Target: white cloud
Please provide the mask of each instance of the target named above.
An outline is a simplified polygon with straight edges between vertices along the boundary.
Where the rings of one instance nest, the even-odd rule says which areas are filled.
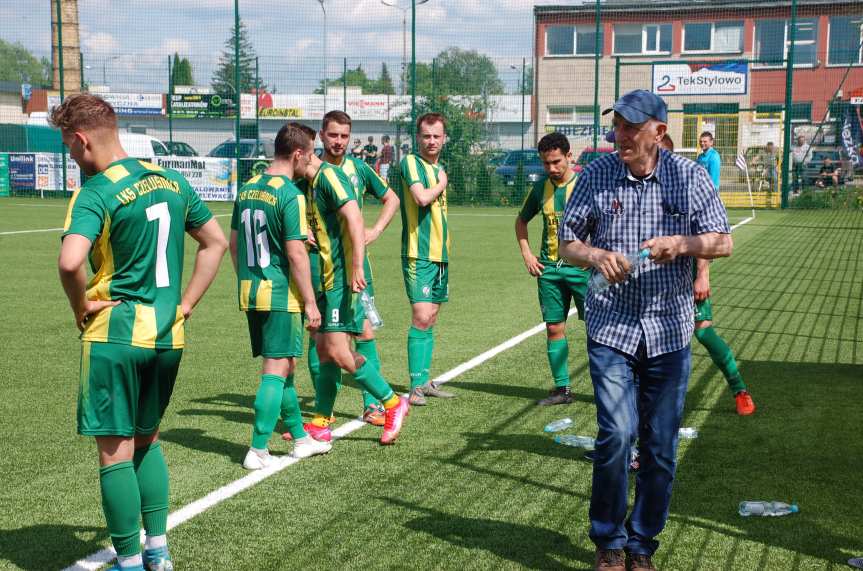
[[[116,38],[111,34],[107,32],[98,32],[92,33],[82,29],[81,32],[81,43],[84,48],[93,53],[100,56],[116,54],[119,50],[120,45]]]

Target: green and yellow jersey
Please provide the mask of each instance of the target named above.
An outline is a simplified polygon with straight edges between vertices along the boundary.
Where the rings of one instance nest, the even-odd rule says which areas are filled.
[[[318,246],[320,265],[321,288],[326,291],[350,286],[352,275],[352,263],[353,247],[346,222],[338,213],[339,209],[350,201],[358,201],[352,183],[343,170],[328,163],[323,163],[311,184],[303,185],[310,204],[310,227]]]
[[[297,286],[291,279],[289,262],[285,246],[286,241],[297,240],[306,241],[308,229],[305,196],[288,177],[262,174],[252,177],[239,191],[234,206],[231,222],[231,229],[237,232],[237,260],[238,298],[240,310],[302,312],[304,304]]]
[[[106,170],[89,179],[73,197],[68,208],[63,235],[77,234],[91,240],[90,263],[94,274],[88,284],[87,299],[119,301],[118,305],[103,309],[86,323],[82,337],[83,341],[116,343],[148,348],[170,349],[184,347],[184,317],[180,308],[185,231],[200,227],[212,218],[211,213],[181,174],[137,159],[128,158],[113,162]]]
[[[401,177],[400,207],[402,218],[402,250],[401,254],[403,258],[424,260],[447,263],[451,247],[451,236],[448,228],[446,188],[429,206],[419,206],[409,190],[411,185],[418,183],[427,188],[435,186],[438,182],[439,166],[431,164],[417,154],[407,154],[400,163]]]
[[[364,202],[364,194],[367,193],[373,196],[379,200],[383,198],[389,188],[387,183],[366,163],[362,160],[346,155],[340,165],[332,165],[341,168],[344,173],[352,183],[359,207],[362,209]]]
[[[538,258],[541,263],[556,263],[560,260],[558,236],[558,227],[560,223],[567,203],[575,187],[577,177],[573,174],[566,183],[556,186],[550,178],[545,177],[535,182],[526,197],[518,215],[525,223],[529,223],[538,213],[542,213],[543,227],[540,252]]]

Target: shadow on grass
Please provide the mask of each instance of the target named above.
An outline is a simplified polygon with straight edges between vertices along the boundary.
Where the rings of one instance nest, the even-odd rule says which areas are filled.
[[[422,514],[404,523],[405,528],[428,534],[438,539],[469,550],[482,550],[530,569],[553,569],[572,568],[573,562],[579,562],[589,566],[595,554],[572,544],[568,536],[554,530],[497,520],[465,517],[425,507],[393,498],[380,498],[383,502]],[[590,568],[579,565],[580,569]]]
[[[740,364],[758,407],[753,417],[740,418],[717,411],[709,416],[701,426],[699,438],[691,442],[680,464],[672,502],[672,518],[720,534],[831,561],[844,561],[850,552],[863,552],[863,540],[859,528],[860,476],[863,472],[863,441],[860,437],[860,397],[863,386],[863,365],[850,365],[747,361]],[[780,518],[743,518],[737,514],[737,504],[743,500],[774,500],[799,503],[800,514]]]
[[[542,388],[478,382],[472,381],[465,382],[448,382],[445,386],[448,391],[451,388],[463,389],[469,391],[480,392],[503,397],[510,397],[534,401],[544,398],[549,394],[549,388]],[[592,394],[574,392],[573,390],[572,394],[574,401],[589,403],[593,402]]]
[[[190,400],[194,403],[235,407],[243,411],[216,409],[187,409],[181,410],[177,414],[183,416],[219,416],[227,421],[250,425],[254,420],[254,394],[249,395],[232,393],[222,393],[218,395]],[[314,396],[299,396],[300,412],[312,414],[314,411]],[[349,414],[334,412],[334,416],[349,419],[356,418]],[[338,395],[342,397],[342,391]],[[360,402],[360,411],[362,407]]]
[[[248,443],[232,442],[209,436],[201,429],[188,429],[178,428],[160,432],[159,439],[195,450],[225,456],[234,461],[241,462],[248,449]]]
[[[103,543],[108,536],[105,527],[99,527],[46,524],[42,524],[10,530],[0,530],[0,560],[5,559],[21,569],[39,571],[58,567],[58,561],[68,564],[79,558],[84,557],[103,548]]]
[[[555,443],[552,436],[543,433],[535,434],[526,434],[463,433],[462,436],[468,440],[461,450],[461,456],[467,456],[477,452],[508,451],[525,452],[553,458],[559,458],[567,460],[584,460],[584,449],[566,446]]]

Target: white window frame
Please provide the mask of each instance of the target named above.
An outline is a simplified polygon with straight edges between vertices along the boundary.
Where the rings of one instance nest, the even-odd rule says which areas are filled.
[[[784,47],[783,56],[783,61],[788,60],[790,19],[776,18],[764,18],[760,21],[780,20],[784,20],[784,34],[783,43]],[[807,40],[805,41],[795,40],[795,46],[804,46],[815,45],[817,48],[818,37],[819,17],[813,18],[804,18],[814,20],[816,31],[814,40]],[[751,65],[755,69],[781,69],[787,67],[783,64],[760,63],[756,61]],[[802,63],[793,65],[794,68],[813,69],[819,66],[820,60],[817,59],[817,50],[815,63]],[[753,27],[753,53],[757,45],[757,24],[759,20],[755,20]],[[760,54],[753,54],[756,60],[760,58]]]
[[[723,21],[713,22],[701,22],[695,21],[682,23],[681,53],[688,54],[738,54],[743,53],[743,31],[745,27],[743,21],[731,20],[727,22]],[[733,50],[724,50],[720,51],[715,49],[715,33],[717,24],[734,23],[740,22],[741,36],[740,48]],[[686,24],[710,24],[710,48],[707,50],[686,50]]]
[[[827,43],[826,66],[829,67],[845,67],[849,64],[844,63],[830,63],[830,43],[832,31],[832,25],[831,21],[833,17],[849,17],[853,18],[858,17],[863,21],[863,15],[856,16],[854,15],[841,15],[837,16],[832,16],[828,17],[828,30]],[[860,46],[857,63],[850,64],[853,67],[863,66],[863,46]],[[863,22],[861,22],[860,29],[861,38],[863,36]],[[860,41],[860,37],[858,37],[858,42]]]
[[[578,29],[580,28],[584,30],[589,29],[590,33],[595,33],[595,26],[580,24],[567,24],[563,25],[550,25],[545,28],[545,33],[544,58],[594,58],[596,53],[578,53]],[[552,27],[571,27],[573,30],[573,53],[567,54],[550,54],[548,48],[548,29]],[[601,52],[603,48],[601,44],[600,48]],[[599,34],[602,35],[602,29]]]
[[[671,55],[673,48],[673,34],[674,32],[672,23],[664,22],[666,23],[660,23],[640,24],[641,28],[641,52],[628,52],[624,53],[615,51],[616,37],[616,27],[620,25],[632,25],[630,24],[615,24],[612,29],[613,34],[612,41],[612,56],[644,56]],[[664,51],[660,49],[654,50],[647,50],[647,27],[653,27],[657,28],[657,34],[656,38],[657,48],[661,45],[661,31],[663,26],[670,26],[670,34],[672,34],[672,50]]]

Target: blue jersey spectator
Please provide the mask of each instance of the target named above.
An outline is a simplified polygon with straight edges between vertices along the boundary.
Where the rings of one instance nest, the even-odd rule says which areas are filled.
[[[713,147],[714,143],[714,137],[709,131],[705,131],[700,136],[699,142],[702,152],[696,157],[696,162],[707,170],[715,188],[718,192],[720,185],[721,156]]]

